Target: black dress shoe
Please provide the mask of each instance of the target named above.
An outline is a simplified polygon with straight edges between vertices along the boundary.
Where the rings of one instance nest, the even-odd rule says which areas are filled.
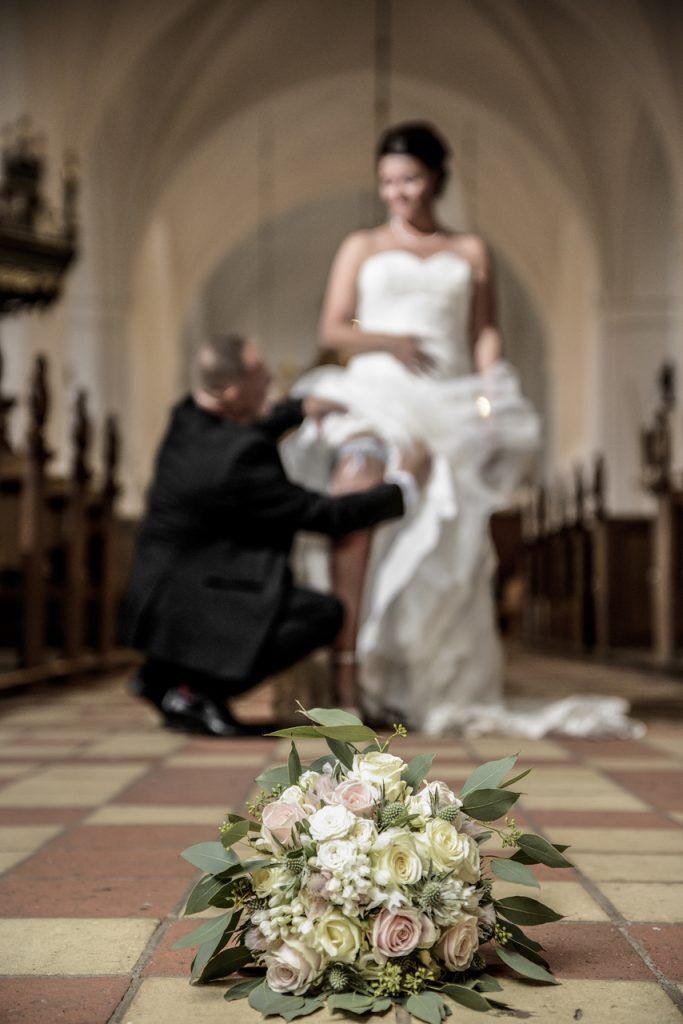
[[[206,696],[183,689],[172,688],[166,693],[161,702],[161,709],[164,715],[164,726],[171,730],[226,738],[256,734],[257,730],[251,727],[243,725],[235,720],[226,709]]]
[[[128,684],[128,691],[132,695],[146,700],[159,710],[162,711],[162,701],[167,688],[157,684],[153,684],[146,678],[144,666],[137,671]]]

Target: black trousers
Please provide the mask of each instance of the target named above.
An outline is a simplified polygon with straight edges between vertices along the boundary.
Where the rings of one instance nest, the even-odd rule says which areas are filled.
[[[181,685],[187,685],[194,691],[221,701],[243,693],[269,676],[284,670],[319,648],[331,645],[341,627],[344,616],[343,605],[334,596],[291,585],[287,592],[277,617],[251,672],[244,678],[217,677],[182,666],[152,658],[147,661],[141,671],[146,686],[154,690],[159,700],[168,689]]]

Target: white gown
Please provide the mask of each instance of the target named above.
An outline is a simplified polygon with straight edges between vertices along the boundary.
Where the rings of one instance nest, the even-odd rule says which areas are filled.
[[[627,703],[619,698],[575,698],[514,708],[502,702],[503,661],[495,621],[491,582],[496,563],[487,527],[492,511],[505,507],[524,470],[539,446],[539,419],[520,392],[518,378],[504,359],[483,374],[472,373],[468,332],[472,283],[471,264],[452,252],[438,252],[425,260],[406,250],[384,250],[366,258],[359,271],[357,316],[362,330],[420,336],[437,367],[429,376],[413,374],[389,353],[369,353],[355,356],[345,368],[322,367],[304,376],[295,390],[342,402],[350,413],[326,417],[321,427],[307,421],[283,446],[283,458],[291,476],[310,487],[325,489],[338,445],[362,432],[385,440],[392,461],[398,461],[400,447],[414,438],[425,440],[434,453],[433,474],[412,514],[376,529],[366,582],[357,650],[363,707],[369,714],[429,733],[466,732],[473,735],[494,732],[535,737],[547,734],[637,736],[643,728],[626,718]],[[315,550],[308,551],[309,570]]]

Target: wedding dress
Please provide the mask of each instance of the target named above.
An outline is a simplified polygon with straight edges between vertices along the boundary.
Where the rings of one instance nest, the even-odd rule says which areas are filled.
[[[496,562],[488,530],[490,515],[506,504],[539,445],[539,419],[520,391],[518,379],[510,364],[502,359],[484,373],[472,373],[468,329],[472,283],[471,263],[450,251],[422,258],[404,249],[381,250],[363,261],[358,278],[358,320],[364,331],[418,335],[435,364],[429,375],[415,375],[389,353],[374,352],[356,355],[345,368],[323,366],[303,377],[296,390],[343,403],[350,413],[326,417],[321,426],[308,421],[283,446],[283,458],[291,476],[308,486],[325,489],[337,448],[354,435],[370,434],[386,443],[390,465],[398,460],[399,449],[415,438],[425,440],[434,454],[431,477],[414,512],[375,531],[365,587],[357,651],[363,708],[372,716],[434,734],[454,732],[477,734],[496,732],[537,738],[546,734],[635,736],[643,729],[626,717],[627,703],[619,698],[570,698],[552,703],[511,706],[503,701],[503,660],[496,626],[491,584]],[[303,553],[311,574],[315,545]]]

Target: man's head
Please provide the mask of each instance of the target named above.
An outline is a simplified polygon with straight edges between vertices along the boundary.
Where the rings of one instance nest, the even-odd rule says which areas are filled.
[[[269,386],[272,378],[261,352],[254,342],[236,334],[215,335],[203,344],[199,350],[197,360],[197,387],[195,398],[201,406],[221,416],[245,423],[259,416],[263,411]]]

